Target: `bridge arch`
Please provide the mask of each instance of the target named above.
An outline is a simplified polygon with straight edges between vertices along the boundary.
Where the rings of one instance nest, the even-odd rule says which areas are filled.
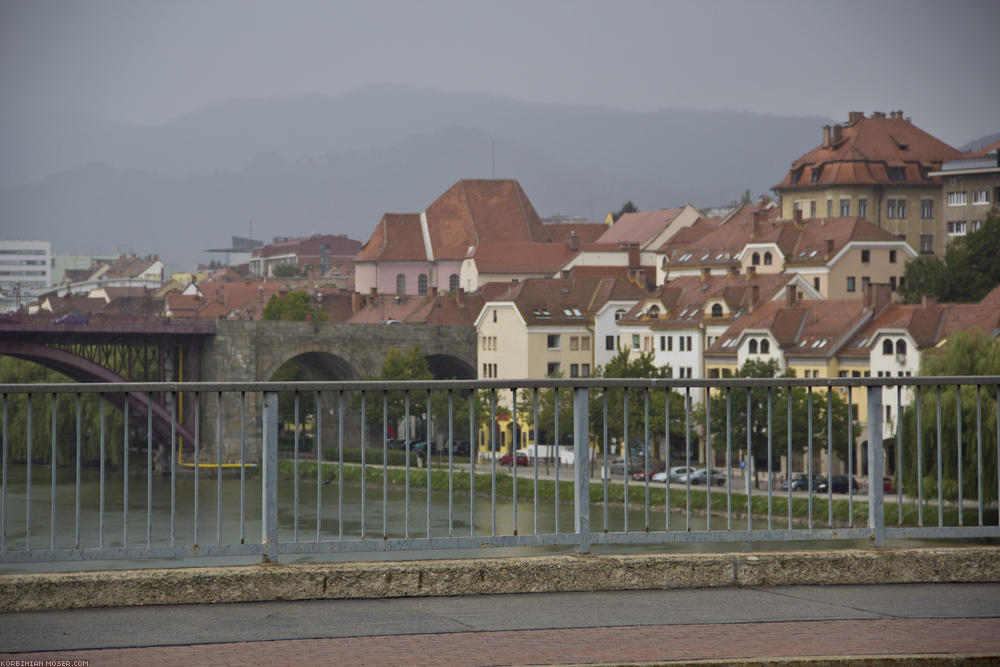
[[[464,360],[458,357],[447,354],[431,354],[425,356],[431,372],[436,380],[449,379],[476,379],[476,370],[472,367]]]
[[[297,353],[293,352],[271,361],[270,366],[265,369],[260,379],[266,381],[272,379],[279,369],[287,363],[292,362],[302,370],[308,380],[315,381],[350,381],[362,379],[350,362],[338,355],[330,352],[319,350],[311,350]]]

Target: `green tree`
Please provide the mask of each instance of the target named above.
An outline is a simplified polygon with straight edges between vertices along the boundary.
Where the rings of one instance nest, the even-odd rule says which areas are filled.
[[[744,191],[744,192],[740,200],[740,204],[745,205],[749,205],[753,203],[752,194],[749,188]]]
[[[308,294],[304,291],[292,291],[283,296],[272,295],[265,307],[262,314],[264,320],[306,321],[310,319],[314,321],[326,321],[327,317],[325,313],[312,305]]]
[[[1000,282],[1000,262],[996,261],[1000,253],[1000,215],[995,207],[989,212],[980,228],[963,237],[958,237],[947,246],[943,260],[933,256],[922,256],[907,263],[904,275],[905,279],[901,292],[905,303],[918,303],[924,295],[933,295],[943,302],[978,302]]]
[[[618,211],[612,214],[612,219],[616,222],[626,213],[635,213],[640,211],[631,200],[627,200]]]
[[[981,397],[982,437],[982,478],[984,502],[994,502],[997,498],[996,388],[992,386],[979,389],[975,384],[961,387],[961,399],[963,498],[977,498],[978,444],[977,399]],[[925,387],[903,411],[899,425],[902,466],[900,471],[903,488],[913,495],[917,493],[918,457],[924,482],[924,497],[936,493],[938,472],[937,410],[938,390],[934,387]],[[921,363],[920,376],[968,376],[1000,374],[1000,343],[980,329],[956,332],[942,348],[927,351]],[[956,500],[958,496],[958,408],[959,394],[955,386],[941,387],[941,431],[943,441],[940,445],[942,490],[945,499]],[[917,412],[921,415],[920,456],[917,456]]]
[[[278,264],[272,271],[272,275],[276,277],[296,277],[304,274],[295,266],[290,264]]]

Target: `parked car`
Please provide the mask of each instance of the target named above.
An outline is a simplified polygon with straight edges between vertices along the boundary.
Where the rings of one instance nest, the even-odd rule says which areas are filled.
[[[621,475],[625,474],[626,461],[624,457],[617,457],[608,462],[608,471],[610,476]],[[643,457],[632,456],[628,465],[629,471],[634,472],[642,471],[644,468],[644,461]]]
[[[89,316],[84,313],[69,313],[53,320],[53,324],[89,324]]]
[[[681,466],[675,466],[670,468],[669,473],[670,482],[680,482],[683,475],[687,475],[697,469],[693,467]],[[667,471],[657,473],[652,477],[653,481],[660,482],[666,481],[668,475]]]
[[[883,475],[883,493],[895,493],[896,491],[893,478],[891,475]]]
[[[789,487],[794,491],[809,490],[809,480],[810,476],[807,474],[796,474],[791,480],[790,486],[788,481],[782,482],[781,489],[786,491]],[[821,483],[825,483],[825,477],[815,473],[812,476],[812,487],[815,492]]]
[[[510,452],[503,454],[498,460],[498,464],[506,466],[513,466],[515,456]],[[517,452],[516,458],[517,466],[529,466],[529,458],[524,452]]]
[[[836,475],[831,478],[832,491],[835,493],[841,493],[858,492],[860,487],[858,483],[853,477],[846,475]],[[828,483],[824,479],[815,489],[820,492],[828,492]]]
[[[709,477],[712,485],[721,486],[725,484],[727,478],[725,474],[716,469],[712,469],[710,475],[708,469],[698,469],[685,475],[682,481],[686,482],[690,479],[690,484],[695,485],[702,485],[708,483]]]
[[[652,480],[655,475],[665,470],[665,462],[658,459],[650,459],[647,471],[643,457],[637,457],[640,462],[640,469],[632,473],[632,478],[637,481],[643,481],[647,479],[647,475]]]

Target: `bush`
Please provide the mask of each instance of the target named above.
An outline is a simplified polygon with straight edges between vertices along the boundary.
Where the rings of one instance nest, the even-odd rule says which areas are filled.
[[[294,433],[280,433],[278,437],[278,447],[279,451],[283,451],[294,452]],[[306,435],[300,433],[299,440],[299,453],[313,451],[313,437]]]
[[[391,466],[404,466],[406,462],[406,451],[389,450],[387,463]],[[378,465],[383,465],[383,449],[368,448],[365,459],[367,464]],[[345,463],[361,463],[361,448],[343,448],[343,459]],[[338,461],[339,453],[337,447],[332,447],[324,449],[324,458],[328,461]],[[410,466],[417,466],[417,453],[410,451]]]

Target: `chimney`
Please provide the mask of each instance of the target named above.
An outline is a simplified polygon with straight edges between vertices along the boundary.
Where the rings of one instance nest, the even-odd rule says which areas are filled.
[[[579,249],[579,237],[575,234],[575,230],[571,230],[568,240],[570,250],[576,253]]]
[[[707,267],[703,267],[701,271],[701,278],[702,282],[709,281],[711,274],[711,269]]]
[[[921,303],[922,307],[926,307],[937,304],[937,296],[928,294],[922,296]]]
[[[834,125],[831,129],[831,144],[834,144],[840,141],[842,134],[842,127],[839,125]]]
[[[759,285],[755,284],[750,286],[748,309],[749,311],[753,311],[759,303],[760,297],[759,295],[760,293]]]
[[[797,302],[797,288],[792,284],[786,284],[785,290],[786,300],[786,307],[792,307],[796,306]]]
[[[639,269],[639,248],[637,244],[629,244],[627,248],[629,265],[628,265],[629,269]]]
[[[438,287],[436,286],[431,286],[429,290],[429,294],[432,300],[433,299],[437,299],[438,295]]]
[[[361,295],[357,291],[351,293],[351,302],[352,314],[356,314],[359,312],[361,305]]]
[[[822,148],[828,148],[830,144],[831,136],[831,125],[824,125],[822,129]]]
[[[864,297],[865,303],[865,308],[871,309],[876,313],[881,312],[891,301],[891,292],[889,283],[868,283],[865,287]]]
[[[761,213],[759,209],[752,210],[751,219],[751,230],[750,234],[752,238],[759,233],[760,229],[760,217]]]
[[[793,221],[796,226],[801,226],[803,217],[802,209],[795,209],[793,212]]]
[[[825,240],[826,250],[826,257],[828,258],[832,256],[834,251],[834,240],[830,238]]]
[[[848,122],[850,126],[852,126],[864,118],[864,113],[860,111],[850,111],[849,114],[849,118]]]

